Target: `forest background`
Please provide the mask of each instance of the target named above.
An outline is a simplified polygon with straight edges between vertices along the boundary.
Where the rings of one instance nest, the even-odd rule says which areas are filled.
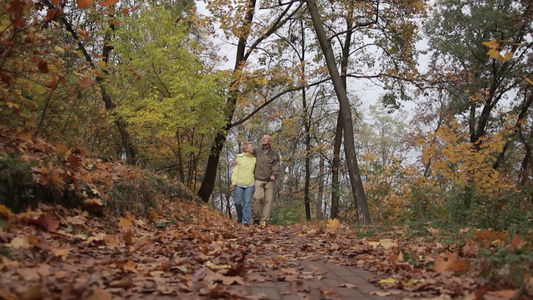
[[[233,160],[242,141],[259,141],[263,134],[273,135],[275,148],[281,155],[283,173],[278,181],[272,223],[283,224],[329,218],[355,223],[422,224],[452,228],[490,228],[525,234],[532,228],[533,182],[532,171],[533,121],[530,107],[533,100],[533,7],[529,0],[448,0],[427,2],[415,0],[357,1],[206,1],[200,14],[195,1],[41,0],[9,0],[1,2],[0,69],[0,121],[2,136],[17,135],[29,140],[45,139],[55,145],[51,150],[75,169],[83,166],[76,156],[81,153],[97,157],[90,169],[117,159],[172,180],[195,192],[200,199],[232,218],[232,201],[229,187]],[[50,195],[14,192],[4,187],[3,193],[11,195],[0,200],[13,208],[30,199],[74,195],[86,201],[120,202],[123,186],[110,184],[110,193],[100,193],[93,188],[90,178],[74,178],[56,165],[57,160],[32,160],[24,151],[18,153],[5,147],[0,163],[3,169],[21,169],[21,184],[36,174],[41,185],[64,186]],[[360,90],[383,90],[376,103]],[[422,42],[428,46],[422,51],[415,46]],[[1,179],[13,181],[9,174]]]

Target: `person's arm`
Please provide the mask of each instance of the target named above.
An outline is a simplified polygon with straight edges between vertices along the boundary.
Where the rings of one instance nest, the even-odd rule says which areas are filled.
[[[272,181],[276,180],[279,176],[281,167],[280,166],[280,158],[278,153],[276,151],[275,159],[274,163],[272,167],[272,172],[271,177],[270,177]]]

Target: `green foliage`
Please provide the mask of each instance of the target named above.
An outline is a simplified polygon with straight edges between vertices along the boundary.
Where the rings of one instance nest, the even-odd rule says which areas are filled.
[[[472,185],[464,187],[458,185],[449,188],[445,194],[432,192],[429,187],[414,189],[408,216],[409,223],[430,222],[436,227],[455,230],[466,227],[484,229],[493,229],[499,231],[507,231],[512,234],[525,233],[533,228],[533,222],[531,222],[531,213],[527,207],[527,202],[523,193],[515,192],[507,192],[490,196],[486,194],[481,193]]]
[[[304,203],[303,199],[293,198],[288,200],[280,201],[276,201],[273,206],[271,213],[270,222],[271,224],[282,225],[296,224],[297,223],[305,222],[305,210]]]
[[[448,215],[449,222],[461,226],[485,229],[491,228],[498,231],[508,230],[512,233],[523,232],[528,229],[533,229],[533,224],[528,221],[527,213],[522,205],[521,195],[517,193],[508,193],[498,196],[491,196],[477,193],[474,187],[469,186],[464,188],[458,188],[451,191],[445,199]]]
[[[228,79],[225,73],[212,72],[201,60],[202,45],[195,39],[191,39],[186,21],[176,21],[172,11],[160,9],[154,6],[148,6],[124,19],[125,25],[116,31],[115,61],[117,65],[108,67],[113,75],[109,79],[114,87],[113,94],[118,104],[116,112],[127,121],[129,129],[136,140],[136,148],[144,159],[156,169],[175,163],[184,168],[182,164],[190,159],[197,160],[207,145],[224,124],[224,104]],[[193,173],[194,168],[188,168]]]
[[[533,272],[533,252],[528,249],[521,249],[517,248],[513,249],[503,248],[494,252],[489,249],[482,249],[479,253],[483,256],[477,260],[480,270],[481,275],[492,284],[502,284],[505,286],[515,287],[522,286],[526,282],[525,277]]]

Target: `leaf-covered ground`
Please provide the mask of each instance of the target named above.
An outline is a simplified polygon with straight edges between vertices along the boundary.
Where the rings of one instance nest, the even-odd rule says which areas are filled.
[[[402,298],[465,299],[527,299],[533,297],[533,271],[532,236],[465,228],[443,231],[423,222],[414,228],[407,226],[383,229],[371,227],[351,228],[335,220],[292,226],[245,227],[194,201],[192,194],[177,183],[116,161],[105,161],[82,149],[72,148],[14,131],[0,130],[0,187],[12,186],[11,198],[1,200],[18,209],[29,205],[35,207],[16,214],[0,203],[0,299],[110,299],[114,298],[143,299],[206,299],[210,298],[243,299],[262,299],[265,295],[251,295],[249,287],[265,281],[302,282],[310,278],[320,279],[321,275],[302,270],[295,262],[303,260],[324,260],[348,267],[370,270],[377,276],[370,281],[384,290],[380,295]],[[42,204],[42,199],[68,204],[74,208]],[[334,292],[328,290],[320,299],[337,299]],[[307,289],[301,289],[294,297],[306,298]]]
[[[0,298],[9,299],[111,299],[115,298],[146,299],[161,298],[202,299],[215,298],[238,299],[262,299],[265,295],[249,295],[245,287],[257,282],[272,281],[304,281],[308,275],[290,263],[296,260],[329,258],[339,264],[371,270],[377,275],[373,282],[387,291],[384,295],[393,295],[398,298],[419,297],[442,299],[460,298],[475,299],[525,299],[533,294],[533,282],[529,273],[521,290],[507,286],[490,284],[481,277],[471,258],[478,257],[480,246],[520,249],[526,245],[522,237],[518,236],[505,244],[503,235],[486,231],[478,233],[479,239],[459,248],[428,241],[409,239],[409,244],[396,238],[358,238],[356,233],[335,220],[311,225],[271,226],[264,228],[243,226],[225,218],[208,208],[189,201],[180,201],[163,204],[164,217],[154,213],[150,218],[142,219],[133,216],[119,217],[105,210],[90,215],[82,210],[42,205],[37,209],[15,215],[1,205],[0,214],[3,221],[0,236],[1,262]],[[402,230],[396,230],[391,237],[403,234]]]

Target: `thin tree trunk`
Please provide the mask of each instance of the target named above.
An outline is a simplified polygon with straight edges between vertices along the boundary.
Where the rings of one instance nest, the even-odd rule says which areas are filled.
[[[332,187],[331,210],[331,219],[339,219],[340,193],[340,184],[339,180],[340,162],[340,151],[342,143],[343,128],[342,121],[342,116],[339,110],[337,121],[337,124],[335,133],[335,137],[333,153],[332,170]]]
[[[340,103],[340,110],[343,118],[344,134],[344,144],[345,152],[352,190],[355,197],[355,202],[357,209],[359,225],[367,225],[371,224],[371,220],[366,197],[360,174],[355,151],[355,147],[353,126],[351,108],[347,95],[346,90],[343,85],[341,77],[335,63],[335,57],[329,40],[326,35],[315,0],[306,0],[317,36],[320,45],[325,57],[327,66],[333,82],[336,93]]]
[[[323,219],[323,213],[322,206],[323,202],[324,186],[324,176],[325,166],[324,157],[320,155],[319,166],[318,187],[318,191],[316,207],[316,216],[317,220],[319,220]]]

